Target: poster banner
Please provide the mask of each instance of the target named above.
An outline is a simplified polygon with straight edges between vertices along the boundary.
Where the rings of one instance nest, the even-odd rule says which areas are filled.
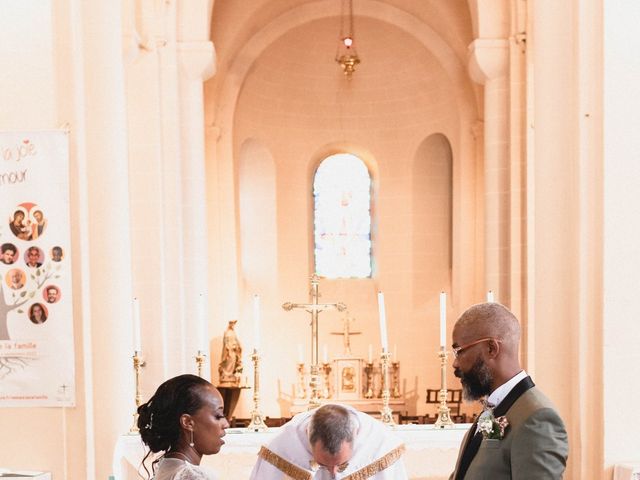
[[[68,133],[63,131],[43,131],[39,132],[0,132],[0,407],[39,406],[75,406],[75,390],[70,239],[69,170]]]

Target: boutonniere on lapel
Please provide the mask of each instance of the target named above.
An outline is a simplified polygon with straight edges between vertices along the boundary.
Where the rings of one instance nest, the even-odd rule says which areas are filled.
[[[478,430],[482,435],[484,439],[495,439],[500,440],[504,438],[506,428],[509,426],[509,422],[505,416],[501,416],[496,418],[490,409],[482,414],[478,422]]]

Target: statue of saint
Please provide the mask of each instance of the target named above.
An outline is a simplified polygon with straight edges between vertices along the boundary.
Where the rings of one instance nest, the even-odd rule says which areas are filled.
[[[233,387],[239,387],[241,376],[243,370],[242,361],[242,348],[238,338],[234,329],[237,320],[230,320],[223,336],[223,343],[221,359],[218,369],[220,380],[220,386]]]

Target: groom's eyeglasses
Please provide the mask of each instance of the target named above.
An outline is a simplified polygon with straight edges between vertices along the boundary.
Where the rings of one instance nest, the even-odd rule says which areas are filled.
[[[468,348],[483,342],[484,342],[493,340],[500,344],[500,340],[493,337],[486,337],[466,344],[461,346],[456,346],[452,347],[452,351],[455,358],[457,358]]]

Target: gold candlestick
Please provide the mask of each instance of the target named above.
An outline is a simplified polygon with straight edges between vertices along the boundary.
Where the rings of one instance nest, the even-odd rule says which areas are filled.
[[[332,370],[330,363],[323,362],[322,366],[323,376],[323,382],[324,386],[322,396],[325,400],[331,398],[332,394],[330,383],[330,374]]]
[[[369,399],[373,398],[374,395],[373,390],[373,362],[371,361],[365,364],[366,385],[366,389],[364,394],[364,398]]]
[[[259,356],[256,349],[254,348],[251,358],[254,365],[254,392],[253,397],[254,407],[251,413],[251,419],[250,423],[247,427],[247,429],[255,432],[262,431],[266,431],[268,428],[264,421],[262,414],[259,407]]]
[[[441,387],[439,394],[440,403],[438,409],[438,417],[435,426],[439,428],[451,427],[454,423],[450,417],[450,409],[447,405],[446,371],[447,361],[447,352],[444,346],[441,346],[438,354],[440,358],[441,368]]]
[[[394,361],[391,363],[392,367],[392,379],[391,398],[400,398],[399,377],[399,367],[400,361]]]
[[[197,367],[197,372],[198,376],[202,377],[202,369],[204,364],[206,360],[206,354],[200,350],[198,350],[195,359]]]
[[[298,380],[296,386],[296,398],[301,399],[305,399],[307,395],[305,380],[305,373],[304,369],[305,365],[303,362],[298,362],[297,365],[298,376]]]
[[[390,394],[388,373],[388,365],[391,354],[383,350],[381,355],[382,371],[382,393],[383,407],[381,411],[381,421],[387,425],[394,426],[395,422],[393,418],[392,411],[389,405]]]
[[[133,366],[135,374],[135,403],[136,407],[135,411],[133,415],[133,424],[129,431],[129,434],[134,435],[139,433],[139,429],[137,425],[138,415],[137,411],[138,407],[142,404],[142,397],[140,381],[142,368],[145,366],[145,362],[142,356],[142,352],[134,349],[133,362]]]
[[[321,389],[319,369],[320,368],[318,364],[312,364],[310,367],[310,397],[309,401],[308,410],[315,409],[321,405]]]

